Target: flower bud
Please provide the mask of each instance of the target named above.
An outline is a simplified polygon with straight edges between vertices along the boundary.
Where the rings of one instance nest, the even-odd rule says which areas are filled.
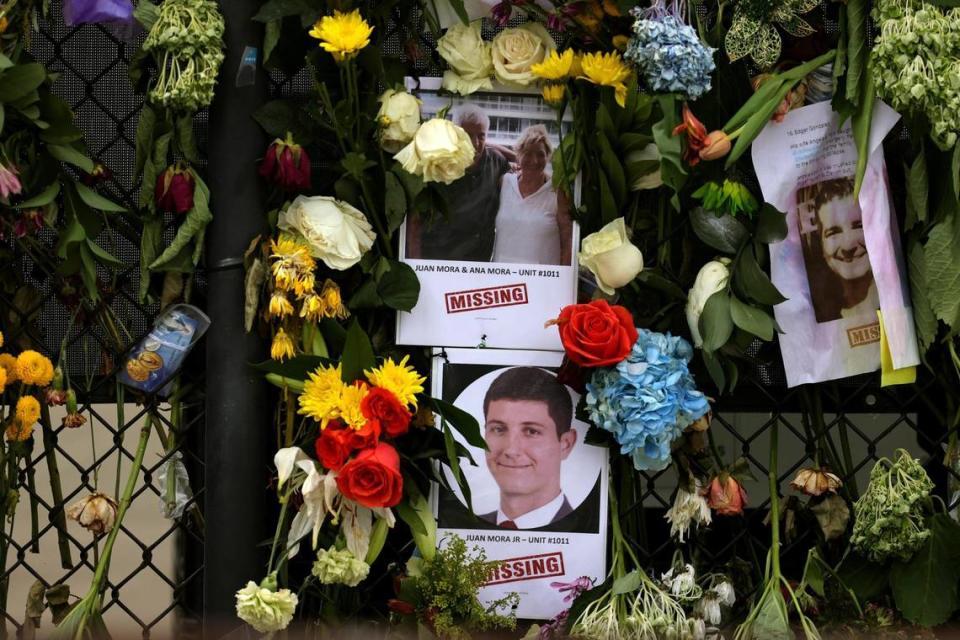
[[[169,167],[158,176],[155,191],[155,202],[158,209],[165,212],[172,212],[183,215],[193,209],[194,203],[194,179],[191,170],[178,163]]]
[[[310,160],[306,150],[294,142],[292,135],[288,133],[286,139],[277,138],[270,145],[259,168],[260,175],[283,190],[289,192],[308,190],[311,185],[311,169]]]
[[[798,471],[797,475],[791,482],[791,487],[808,495],[813,496],[819,496],[826,492],[835,493],[842,486],[842,482],[838,476],[822,469],[809,468],[805,468]]]
[[[709,507],[719,515],[741,515],[747,503],[747,495],[741,484],[732,476],[726,473],[722,473],[711,480],[707,495]]]
[[[64,402],[67,408],[68,413],[77,413],[78,409],[77,401],[77,397],[75,391],[71,388],[66,391],[65,400]]]
[[[622,287],[630,283],[643,270],[643,258],[639,249],[630,242],[624,221],[622,217],[610,222],[598,231],[589,235],[582,240],[579,256],[579,263],[593,273],[600,289],[609,295],[613,294],[617,288]]]
[[[730,152],[731,146],[731,141],[727,134],[721,130],[716,130],[709,133],[704,139],[703,146],[698,152],[701,160],[708,161],[715,160],[724,157]]]
[[[715,293],[722,290],[726,287],[730,274],[728,266],[731,261],[727,257],[706,263],[701,269],[696,278],[693,287],[689,290],[686,308],[686,316],[695,347],[701,347],[703,342],[699,329],[699,318],[708,299]]]
[[[93,493],[81,499],[69,507],[66,513],[68,517],[74,520],[97,536],[107,533],[112,529],[116,520],[118,505],[114,500],[101,493]]]

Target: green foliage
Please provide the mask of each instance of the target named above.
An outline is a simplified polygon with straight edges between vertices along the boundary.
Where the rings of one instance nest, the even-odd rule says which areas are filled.
[[[925,524],[930,533],[911,560],[907,562],[898,561],[893,564],[890,573],[890,582],[897,608],[908,621],[925,626],[935,626],[946,622],[960,606],[960,597],[958,593],[958,575],[960,571],[960,526],[949,515],[941,513],[930,517]]]
[[[758,210],[760,206],[747,187],[741,183],[725,179],[722,184],[714,181],[708,181],[691,194],[692,198],[700,200],[704,209],[713,213],[717,216],[736,216],[742,213],[751,216]]]

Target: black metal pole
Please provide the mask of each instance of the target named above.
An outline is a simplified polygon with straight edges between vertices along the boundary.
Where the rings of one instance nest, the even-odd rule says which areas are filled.
[[[254,85],[237,86],[237,73],[247,46],[262,48],[263,27],[250,19],[260,6],[257,0],[219,0],[226,25],[226,54],[209,120],[209,181],[213,219],[207,233],[207,266],[209,270],[208,312],[213,323],[207,335],[206,364],[207,381],[206,424],[204,607],[205,637],[218,637],[241,623],[236,619],[234,593],[249,580],[262,580],[266,562],[260,543],[271,535],[266,489],[267,471],[271,453],[266,383],[248,365],[264,358],[265,348],[258,336],[245,334],[243,323],[244,296],[242,256],[251,239],[264,228],[261,183],[256,173],[256,159],[263,154],[266,139],[251,115],[267,98],[266,76],[258,70]]]

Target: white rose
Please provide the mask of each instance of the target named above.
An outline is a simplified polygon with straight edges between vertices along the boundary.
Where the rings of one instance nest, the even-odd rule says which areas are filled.
[[[532,65],[542,62],[550,51],[557,47],[547,31],[540,23],[527,23],[517,28],[508,28],[499,33],[494,39],[492,45],[492,53],[495,77],[502,83],[520,86],[527,86],[535,82],[536,78],[531,70]]]
[[[394,156],[406,172],[423,177],[424,182],[440,182],[448,184],[462,177],[474,161],[475,151],[469,136],[462,128],[445,119],[434,118],[421,125],[412,142]]]
[[[624,218],[621,217],[605,225],[602,229],[583,238],[578,256],[579,264],[589,269],[596,277],[597,283],[601,290],[612,296],[614,290],[631,282],[643,268],[643,258],[639,249],[631,243],[627,234]]]
[[[331,269],[345,270],[355,265],[372,246],[376,236],[364,214],[349,204],[326,196],[307,197],[301,195],[296,198],[287,209],[279,214],[278,229],[299,234],[310,247],[312,256],[321,260]]]
[[[715,293],[722,290],[726,287],[730,274],[728,266],[731,261],[727,258],[721,258],[715,261],[708,262],[701,268],[689,293],[685,311],[695,347],[701,347],[703,342],[699,329],[699,320],[708,299]]]
[[[493,87],[490,78],[493,73],[493,65],[490,43],[483,42],[480,29],[481,23],[477,21],[467,25],[460,23],[454,25],[437,41],[437,51],[451,69],[444,73],[442,87],[451,92],[467,95],[481,89],[491,90]]]
[[[631,191],[636,191],[648,189],[655,189],[663,185],[663,181],[659,167],[653,171],[635,177],[630,187]],[[650,143],[643,148],[629,153],[626,157],[626,162],[628,166],[632,163],[636,163],[646,161],[659,161],[661,156],[655,143]]]
[[[398,91],[391,89],[384,92],[379,99],[381,107],[377,115],[377,120],[380,126],[380,143],[385,150],[391,153],[395,153],[412,140],[421,122],[420,107],[420,101],[412,95],[404,91]]]

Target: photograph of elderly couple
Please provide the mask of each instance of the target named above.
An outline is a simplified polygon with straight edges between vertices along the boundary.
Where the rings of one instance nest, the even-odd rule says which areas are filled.
[[[531,530],[557,532],[599,533],[601,524],[601,490],[604,486],[605,449],[584,443],[586,425],[575,419],[574,409],[578,400],[577,394],[559,381],[551,368],[526,365],[515,366],[446,362],[442,367],[439,391],[444,399],[457,404],[477,418],[487,449],[469,448],[477,465],[463,468],[472,493],[469,508],[463,496],[441,488],[438,498],[438,523],[441,528],[488,530]],[[512,360],[521,362],[524,357],[515,353]]]
[[[408,215],[405,232],[405,258],[418,259],[553,265],[572,265],[575,232],[569,199],[552,185],[551,159],[559,141],[555,113],[536,96],[491,93],[472,95],[469,101],[454,99],[446,117],[467,131],[476,152],[474,162],[462,178],[441,187],[448,204],[448,216],[437,214],[426,219],[417,215]],[[422,91],[423,113],[436,113],[451,104],[451,98]]]

